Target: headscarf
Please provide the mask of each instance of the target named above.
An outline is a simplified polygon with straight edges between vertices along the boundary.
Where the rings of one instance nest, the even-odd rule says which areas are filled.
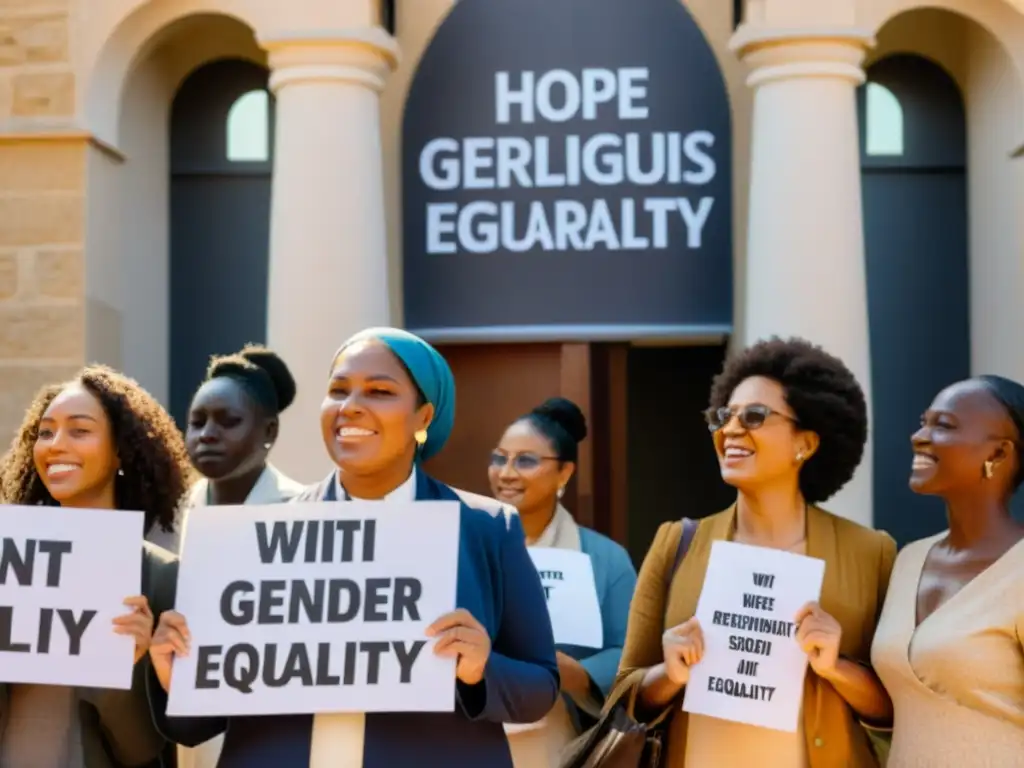
[[[445,358],[430,344],[414,334],[395,328],[380,327],[366,329],[352,336],[340,346],[333,358],[332,364],[346,348],[358,342],[374,340],[384,344],[403,364],[426,401],[434,406],[434,417],[427,429],[427,439],[418,452],[418,460],[426,461],[441,451],[450,436],[454,424],[455,406],[455,384],[452,372]]]

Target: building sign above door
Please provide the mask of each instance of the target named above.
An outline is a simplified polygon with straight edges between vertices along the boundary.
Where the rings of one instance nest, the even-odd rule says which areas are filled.
[[[438,340],[583,338],[595,340],[725,333],[732,321],[732,214],[731,123],[727,92],[715,55],[680,0],[460,0],[440,27],[420,62],[407,99],[403,127],[403,237],[405,326]]]

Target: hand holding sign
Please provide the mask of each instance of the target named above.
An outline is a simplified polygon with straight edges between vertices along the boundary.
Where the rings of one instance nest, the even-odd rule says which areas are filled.
[[[693,617],[683,623],[667,630],[662,637],[663,652],[666,676],[674,685],[683,686],[689,681],[689,669],[701,660],[704,650],[704,642],[703,631],[697,618]]]
[[[191,637],[184,616],[174,611],[169,610],[162,613],[156,631],[153,636],[149,650],[151,662],[155,673],[164,691],[169,693],[172,664],[175,656],[184,656],[188,654]]]
[[[490,638],[480,623],[465,609],[458,609],[441,617],[427,629],[427,636],[439,638],[434,647],[435,654],[445,657],[453,657],[457,658],[456,677],[466,685],[475,685],[482,680],[491,649]]]
[[[809,663],[815,673],[824,678],[828,677],[835,668],[838,659],[842,630],[841,626],[836,619],[822,609],[817,602],[809,602],[803,606],[794,619],[797,626],[796,638],[801,647],[808,656]]]
[[[113,619],[114,631],[118,634],[133,636],[135,642],[135,650],[134,659],[136,663],[144,656],[149,649],[153,632],[154,619],[145,596],[134,596],[125,599],[124,604],[132,608],[131,612]]]

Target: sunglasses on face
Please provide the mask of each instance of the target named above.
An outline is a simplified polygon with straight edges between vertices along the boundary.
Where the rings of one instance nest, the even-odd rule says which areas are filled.
[[[500,469],[504,468],[510,463],[515,471],[522,473],[534,471],[540,467],[544,461],[558,461],[557,457],[540,456],[532,453],[521,453],[510,456],[502,453],[494,452],[491,456],[490,462],[491,466]]]
[[[704,411],[704,417],[711,432],[715,432],[726,426],[734,416],[738,418],[740,426],[746,430],[755,430],[763,426],[769,417],[773,415],[780,416],[796,424],[796,419],[786,414],[781,413],[763,404],[751,404],[740,407],[733,407],[725,406],[717,408],[710,408]]]

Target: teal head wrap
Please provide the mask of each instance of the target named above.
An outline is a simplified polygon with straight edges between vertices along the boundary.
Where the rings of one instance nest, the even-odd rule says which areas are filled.
[[[346,348],[358,342],[377,341],[384,344],[403,364],[426,401],[434,406],[434,417],[427,431],[427,442],[420,448],[419,459],[426,461],[441,451],[450,436],[454,424],[455,406],[455,384],[452,372],[447,362],[439,352],[427,342],[416,335],[400,329],[381,327],[366,329],[349,338],[335,353],[334,360]]]

